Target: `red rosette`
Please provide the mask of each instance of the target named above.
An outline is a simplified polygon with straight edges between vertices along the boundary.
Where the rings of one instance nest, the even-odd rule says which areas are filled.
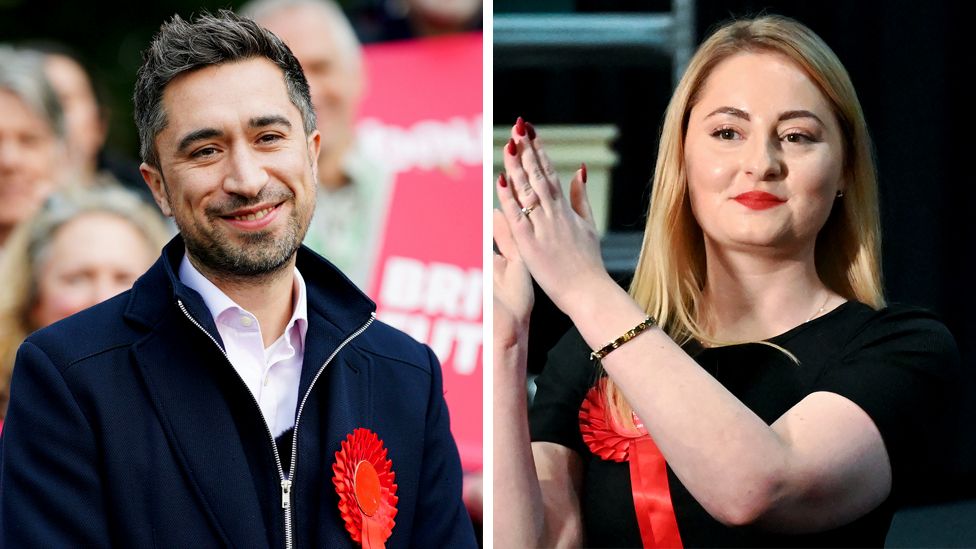
[[[579,411],[580,430],[584,441],[592,453],[604,460],[629,463],[632,492],[636,516],[644,548],[660,548],[683,547],[668,484],[667,466],[663,456],[637,416],[633,415],[635,428],[627,429],[614,420],[606,405],[605,392],[606,378],[601,378],[594,387],[589,389]]]
[[[395,521],[397,497],[395,479],[391,460],[387,458],[387,450],[376,434],[365,428],[356,428],[340,445],[340,450],[336,452],[336,461],[333,467],[333,480],[339,499],[340,514],[352,539],[363,547],[372,549],[383,548],[392,531]]]
[[[584,441],[592,453],[605,460],[619,462],[628,461],[631,445],[634,440],[647,435],[646,431],[635,416],[635,424],[640,426],[635,430],[626,430],[616,422],[606,409],[604,395],[606,378],[601,378],[594,387],[589,389],[579,411],[580,430]]]

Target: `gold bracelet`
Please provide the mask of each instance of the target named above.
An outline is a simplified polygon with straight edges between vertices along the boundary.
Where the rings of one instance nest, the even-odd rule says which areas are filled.
[[[619,337],[598,350],[591,352],[590,357],[591,360],[600,360],[610,353],[635,337],[650,327],[656,325],[656,321],[653,317],[649,315],[640,323],[633,328],[629,330]]]

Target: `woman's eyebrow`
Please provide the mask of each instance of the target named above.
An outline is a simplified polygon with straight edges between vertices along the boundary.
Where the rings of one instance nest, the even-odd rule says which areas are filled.
[[[811,111],[802,109],[797,109],[783,112],[778,116],[778,121],[783,121],[801,118],[811,118],[822,126],[826,126],[821,119]],[[718,114],[726,114],[749,121],[751,118],[749,113],[741,109],[729,106],[724,106],[716,109],[707,115],[705,119]]]
[[[716,109],[710,113],[705,117],[706,119],[717,114],[726,114],[734,116],[749,121],[750,117],[749,113],[741,109],[729,106],[723,106]]]
[[[781,114],[778,119],[780,121],[790,120],[800,118],[811,118],[823,127],[825,125],[822,120],[812,112],[807,110],[790,110],[792,111],[787,111]]]

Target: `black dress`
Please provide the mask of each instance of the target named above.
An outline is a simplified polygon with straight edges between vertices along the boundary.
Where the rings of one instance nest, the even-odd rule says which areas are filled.
[[[726,527],[711,517],[667,467],[668,482],[682,543],[686,547],[837,546],[882,547],[896,506],[923,492],[929,476],[940,469],[958,399],[960,362],[956,345],[948,330],[932,315],[919,309],[895,306],[878,311],[858,302],[847,302],[829,313],[768,340],[792,352],[799,360],[799,366],[778,349],[756,343],[704,349],[696,345],[685,346],[692,358],[769,425],[806,396],[817,391],[829,391],[850,399],[869,415],[881,433],[892,465],[892,493],[880,507],[847,525],[822,533],[786,536],[751,527]],[[537,381],[537,393],[529,416],[532,440],[557,443],[575,451],[583,458],[585,474],[581,505],[587,547],[641,547],[641,540],[632,497],[628,464],[603,460],[590,452],[580,433],[578,413],[586,393],[596,381],[594,364],[589,361],[589,349],[574,328],[550,352],[548,363]]]

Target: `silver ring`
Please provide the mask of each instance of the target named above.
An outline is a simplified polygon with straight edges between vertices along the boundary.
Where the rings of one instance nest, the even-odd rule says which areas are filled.
[[[521,208],[521,213],[527,218],[532,211],[536,208],[536,204],[532,206],[526,207]]]

